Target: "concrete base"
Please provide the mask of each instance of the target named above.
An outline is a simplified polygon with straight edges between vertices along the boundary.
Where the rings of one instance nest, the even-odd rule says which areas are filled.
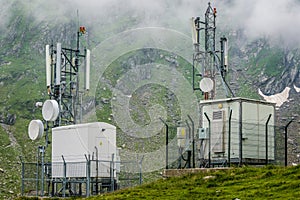
[[[163,172],[163,177],[167,178],[172,177],[176,177],[185,175],[189,174],[198,173],[204,173],[216,171],[221,170],[226,170],[231,169],[227,167],[223,167],[221,168],[200,168],[182,169],[164,169]]]

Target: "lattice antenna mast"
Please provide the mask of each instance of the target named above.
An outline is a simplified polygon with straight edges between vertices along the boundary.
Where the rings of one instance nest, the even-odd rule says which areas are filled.
[[[214,83],[215,83],[215,64],[216,64],[215,59],[216,51],[215,45],[216,17],[216,8],[212,9],[212,8],[209,2],[205,15],[205,55],[204,76],[212,79]],[[215,84],[213,90],[211,90],[210,94],[211,98],[214,98],[215,92]],[[209,94],[204,94],[207,95]]]
[[[210,3],[208,3],[208,7],[205,13],[205,20],[201,21],[199,17],[192,18],[193,39],[195,52],[193,56],[193,90],[202,90],[205,100],[210,99],[215,99],[216,95],[216,77],[219,76],[222,83],[227,96],[229,96],[228,90],[229,92],[230,90],[231,96],[234,96],[227,84],[225,78],[227,70],[228,62],[228,56],[227,39],[224,37],[221,38],[221,50],[216,50],[216,20],[217,12],[216,8],[212,8]],[[196,86],[195,82],[200,78],[196,78],[200,76],[201,80],[199,86]],[[201,38],[201,32],[204,32],[204,36],[205,37]],[[201,39],[204,39],[204,45],[201,44]]]
[[[46,45],[46,63],[47,89],[50,100],[54,100],[58,103],[58,111],[57,118],[50,119],[45,121],[53,121],[53,127],[58,126],[72,124],[77,124],[80,115],[78,106],[80,106],[79,101],[79,68],[85,59],[87,64],[85,66],[86,70],[84,70],[89,72],[89,61],[87,61],[90,57],[90,50],[85,49],[83,55],[80,49],[80,37],[86,33],[85,27],[79,27],[77,34],[76,49],[66,48],[62,47],[62,43],[58,43],[55,45]],[[53,112],[53,115],[55,115],[55,106],[56,102],[52,101],[52,105],[51,105],[44,109],[45,105],[43,107],[43,112]],[[89,90],[89,84],[85,83],[86,90]]]

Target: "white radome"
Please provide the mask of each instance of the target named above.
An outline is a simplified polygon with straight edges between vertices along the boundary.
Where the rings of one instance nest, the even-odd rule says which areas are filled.
[[[210,78],[204,77],[206,78],[204,78],[201,80],[199,86],[200,84],[200,89],[204,92],[209,92],[213,90],[214,84],[213,80]]]
[[[52,100],[46,100],[43,105],[42,111],[42,115],[44,119],[44,120],[49,121],[55,121],[57,118],[59,114],[59,106],[57,102],[58,101]]]
[[[44,126],[41,120],[32,120],[29,125],[28,128],[28,134],[30,139],[34,141],[39,139],[42,138],[44,131]]]

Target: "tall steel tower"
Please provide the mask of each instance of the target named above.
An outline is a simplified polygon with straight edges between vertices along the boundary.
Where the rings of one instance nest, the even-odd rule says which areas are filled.
[[[228,61],[228,53],[227,40],[224,36],[220,40],[221,46],[221,50],[216,50],[216,20],[217,12],[216,8],[212,8],[210,3],[208,3],[208,7],[205,13],[205,20],[201,22],[200,17],[192,17],[192,26],[193,40],[195,52],[193,56],[193,90],[202,90],[205,100],[212,99],[223,96],[225,96],[220,94],[222,90],[217,90],[217,85],[222,84],[225,92],[226,97],[230,96],[234,96],[227,83],[225,79],[227,71]],[[201,79],[199,86],[196,86],[196,80],[198,80]],[[200,35],[204,31],[204,36]],[[203,39],[204,41],[204,46],[203,43]]]
[[[41,168],[38,167],[36,174],[39,174],[39,170],[41,170],[40,177],[41,175],[41,196],[44,196],[44,178],[45,169],[44,160],[46,148],[50,143],[48,134],[50,129],[61,125],[76,124],[80,119],[80,111],[81,104],[79,101],[79,68],[85,60],[85,90],[89,90],[90,55],[90,51],[86,48],[82,54],[80,47],[80,37],[86,33],[85,27],[79,27],[77,34],[76,49],[67,48],[63,48],[61,43],[57,43],[56,45],[46,45],[46,83],[49,99],[44,102],[42,106],[42,114],[47,127],[44,126],[44,122],[40,120],[32,120],[28,127],[28,134],[31,140],[35,141],[41,139],[46,131],[45,140],[45,146],[38,146],[38,162],[41,162]]]
[[[90,51],[86,48],[82,54],[80,47],[80,37],[86,33],[85,27],[80,27],[77,33],[76,49],[64,48],[60,42],[55,45],[46,45],[46,79],[47,91],[50,99],[45,102],[42,110],[44,119],[47,121],[53,121],[53,127],[58,126],[72,124],[76,124],[80,119],[80,110],[81,103],[79,100],[79,68],[85,60],[85,80],[85,90],[89,90],[89,81],[90,59]]]

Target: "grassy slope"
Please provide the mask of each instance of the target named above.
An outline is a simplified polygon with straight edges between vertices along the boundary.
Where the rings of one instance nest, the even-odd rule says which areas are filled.
[[[152,183],[146,184],[142,186],[130,189],[122,190],[106,195],[88,198],[89,200],[104,199],[233,199],[237,198],[242,199],[274,199],[278,198],[283,199],[297,199],[300,195],[300,167],[292,167],[286,168],[280,167],[268,166],[263,168],[245,167],[232,169],[209,173],[210,174],[205,173],[193,174],[175,178],[166,179],[162,179]],[[215,178],[205,179],[203,178],[209,175]]]
[[[16,123],[12,126],[6,126],[16,140],[16,144],[12,144],[6,130],[0,127],[0,168],[4,170],[0,175],[0,199],[10,199],[20,193],[21,177],[21,166],[19,156],[22,156],[24,161],[35,160],[36,150],[38,143],[34,143],[29,140],[27,132],[27,127],[31,119],[41,118],[41,110],[35,109],[34,103],[46,98],[42,89],[45,81],[44,70],[43,55],[38,50],[40,49],[35,45],[35,41],[39,41],[40,30],[35,27],[34,21],[20,4],[12,3],[10,16],[7,29],[1,35],[1,44],[0,57],[2,65],[0,67],[0,92],[1,96],[0,103],[0,114],[4,115],[11,114],[16,115]]]
[[[34,24],[30,16],[22,18],[21,15],[27,16],[27,13],[23,13],[18,6],[14,11],[8,31],[5,29],[5,33],[10,35],[8,42],[4,42],[1,52],[1,59],[11,63],[7,65],[0,66],[0,77],[3,82],[0,88],[1,99],[0,102],[1,104],[0,109],[2,114],[11,113],[17,115],[17,120],[15,125],[11,127],[19,145],[15,147],[10,146],[10,142],[7,134],[0,126],[0,168],[3,168],[5,172],[0,174],[0,199],[16,195],[20,192],[20,162],[18,156],[21,154],[26,161],[34,161],[38,143],[29,141],[27,134],[27,127],[31,119],[41,118],[41,111],[34,108],[35,101],[42,101],[47,98],[43,91],[45,79],[44,74],[44,70],[43,53],[39,52],[37,46],[33,45],[35,41],[39,41],[41,35],[43,35],[41,30],[37,28],[40,24]],[[260,66],[265,66],[273,57],[277,57],[277,52],[274,52],[267,60],[261,59]],[[106,30],[108,36],[112,31],[118,31],[119,24],[115,24]],[[246,91],[244,95],[249,95],[251,88],[245,86],[247,90],[241,90]],[[16,53],[6,54],[7,48]],[[10,190],[15,193],[10,195]],[[134,22],[126,18],[126,21]],[[105,114],[109,116],[110,111]],[[40,42],[42,46],[45,44]],[[265,58],[262,54],[261,58]],[[103,34],[98,34],[102,36]]]

